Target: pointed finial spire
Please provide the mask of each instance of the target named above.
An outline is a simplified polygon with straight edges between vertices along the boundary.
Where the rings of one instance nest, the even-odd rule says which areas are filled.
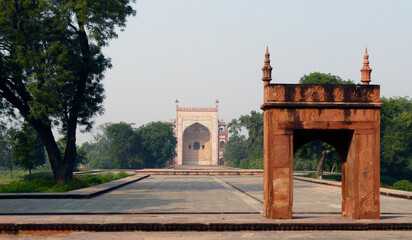
[[[268,46],[267,45],[266,50],[264,64],[264,66],[262,68],[263,75],[262,79],[265,83],[265,85],[269,84],[272,79],[271,76],[272,67],[270,65],[270,55],[268,50]]]
[[[369,85],[369,83],[371,80],[371,73],[372,69],[369,66],[369,55],[366,47],[365,50],[363,65],[362,69],[360,70],[361,72],[361,82],[365,85]]]

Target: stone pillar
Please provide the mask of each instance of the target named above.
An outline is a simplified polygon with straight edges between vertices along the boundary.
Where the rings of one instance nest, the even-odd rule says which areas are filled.
[[[375,136],[379,133],[379,129],[373,129],[371,130],[355,130],[348,154],[347,160],[342,165],[342,215],[355,219],[380,219],[380,194],[379,163],[379,142],[375,140],[380,138]]]
[[[275,110],[268,110],[264,112],[264,118],[266,123],[264,126],[264,205],[264,217],[271,219],[292,219],[293,194],[293,130],[283,129],[277,129],[274,119]]]
[[[182,165],[183,163],[183,150],[182,146],[183,142],[183,130],[184,132],[183,126],[183,122],[182,115],[177,107],[176,118],[176,129],[177,147],[177,165]]]
[[[212,154],[211,158],[210,165],[218,165],[218,157],[219,153],[218,150],[219,138],[218,131],[219,133],[218,122],[218,114],[217,109],[216,107],[216,112],[214,112],[211,114],[211,118],[210,120],[211,124],[210,128],[211,136]]]

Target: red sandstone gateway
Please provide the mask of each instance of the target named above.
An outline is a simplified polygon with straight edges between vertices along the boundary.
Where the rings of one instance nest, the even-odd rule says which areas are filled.
[[[333,146],[340,154],[342,161],[342,215],[355,219],[380,219],[380,109],[383,105],[380,101],[380,85],[369,85],[371,69],[369,65],[367,49],[364,56],[364,65],[362,69],[362,85],[313,85],[291,84],[270,84],[272,67],[271,67],[268,49],[266,49],[263,71],[264,91],[264,102],[261,108],[264,112],[264,217],[272,219],[292,219],[293,189],[293,154],[299,147],[312,140],[319,139]]]

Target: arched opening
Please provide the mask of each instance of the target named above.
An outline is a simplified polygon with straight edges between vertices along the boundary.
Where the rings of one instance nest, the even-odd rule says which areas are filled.
[[[225,145],[225,142],[224,141],[220,141],[220,146],[219,144],[220,149],[224,149]]]
[[[315,177],[319,179],[334,180],[340,180],[342,162],[341,161],[340,155],[335,148],[327,143],[317,139],[303,145],[298,149],[294,152],[293,165],[293,169],[296,175],[305,175],[308,177]]]
[[[319,196],[315,193],[319,190],[313,190],[314,185],[305,181],[301,181],[301,179],[306,179],[310,181],[310,178],[317,179],[321,179],[335,181],[341,181],[341,176],[342,162],[339,154],[337,150],[326,142],[316,139],[303,145],[294,151],[293,158],[293,165],[294,177],[299,177],[293,179],[293,212],[311,212],[315,213],[332,212],[338,213],[341,212],[341,208],[342,196],[341,189],[331,187],[327,192],[323,192],[323,195],[327,197],[321,206],[315,204],[308,209],[308,202],[315,202],[319,200]]]
[[[311,169],[312,173],[307,174],[311,177],[326,176],[326,180],[335,180],[342,181],[346,173],[342,173],[342,169],[344,169],[346,164],[354,132],[353,130],[337,130],[295,129],[293,132],[293,166],[294,170],[303,169]],[[316,201],[316,195],[314,196],[311,189],[304,187],[308,185],[306,182],[294,181],[295,196],[293,200],[297,207],[294,211],[299,212],[303,211],[306,212],[346,212],[346,209],[342,209],[343,204],[346,200],[348,195],[347,188],[344,183],[341,189],[332,189],[328,194],[328,198],[321,209],[301,209],[297,206],[305,205],[298,202],[303,201]],[[334,173],[322,174],[325,170],[329,172],[333,169]],[[310,195],[312,199],[307,199]]]
[[[205,126],[199,123],[194,123],[185,129],[183,133],[183,146],[192,146],[192,148],[183,148],[183,165],[210,165],[211,161],[211,135],[209,129]]]

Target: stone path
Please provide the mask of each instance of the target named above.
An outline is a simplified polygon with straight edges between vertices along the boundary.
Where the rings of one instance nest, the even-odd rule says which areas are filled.
[[[0,214],[9,213],[98,213],[106,212],[131,213],[176,212],[180,213],[193,212],[227,213],[240,212],[246,213],[262,211],[263,191],[262,176],[184,176],[156,175],[114,190],[91,199],[2,199],[0,203]],[[293,212],[341,212],[341,192],[340,188],[294,180],[294,199]],[[412,213],[412,200],[381,196],[381,213]],[[244,192],[255,198],[255,200],[240,191]]]
[[[273,223],[279,220],[270,220],[264,219],[261,213],[263,208],[262,201],[262,193],[263,189],[262,176],[185,176],[155,175],[90,199],[0,199],[0,224],[11,223],[27,224],[32,223],[50,224],[54,223],[71,224],[113,224],[145,222],[150,223],[227,223]],[[351,239],[355,236],[362,239],[412,239],[412,231],[385,232],[381,231],[363,232],[343,231],[335,232],[331,231],[313,232],[206,232],[139,232],[94,233],[90,232],[58,233],[50,235],[36,235],[37,232],[27,231],[21,231],[19,235],[0,235],[0,239],[166,239],[317,239]],[[354,223],[376,223],[370,220],[353,220],[340,217],[340,210],[341,192],[340,188],[300,181],[294,181],[294,219],[282,221],[309,223],[329,222],[337,224]],[[384,223],[398,222],[412,224],[412,200],[381,196],[381,205],[382,219],[377,221]]]
[[[315,184],[303,181],[294,180],[294,193],[293,212],[341,212],[341,188],[319,184]],[[263,203],[263,176],[219,176],[219,178],[231,185],[251,195]],[[381,213],[412,213],[412,201],[407,199],[398,198],[381,195]]]

